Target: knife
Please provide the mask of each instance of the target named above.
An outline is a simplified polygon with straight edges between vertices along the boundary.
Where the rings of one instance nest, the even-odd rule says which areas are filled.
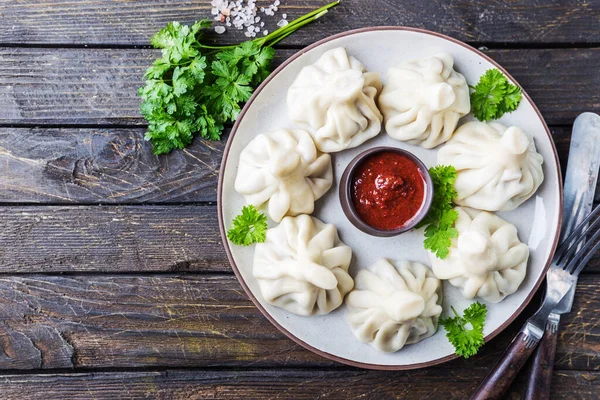
[[[564,205],[563,218],[564,222],[561,241],[589,214],[592,209],[597,182],[600,163],[600,116],[596,114],[587,112],[578,116],[574,122],[564,187]],[[563,299],[553,310],[549,317],[544,334],[534,354],[529,373],[529,378],[523,400],[543,400],[549,398],[554,361],[560,315],[571,311],[576,286],[574,285]]]

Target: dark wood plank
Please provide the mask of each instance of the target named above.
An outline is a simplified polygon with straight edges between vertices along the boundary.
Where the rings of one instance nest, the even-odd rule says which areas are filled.
[[[23,273],[98,272],[162,272],[194,271],[199,272],[231,272],[219,234],[216,205],[181,205],[177,206],[44,206],[0,207],[0,274]],[[600,256],[592,259],[586,271],[600,271]]]
[[[0,124],[27,124],[46,125],[69,124],[122,124],[142,126],[146,123],[138,112],[139,102],[136,91],[141,84],[144,70],[158,54],[155,50],[74,49],[0,48]],[[501,50],[490,50],[486,52],[512,73],[533,98],[549,124],[571,125],[576,116],[583,111],[600,111],[600,76],[596,73],[600,68],[600,47],[587,49]],[[296,51],[279,49],[273,66],[278,65]]]
[[[272,367],[281,366],[314,368],[340,366],[303,349],[287,338],[273,327],[250,302],[232,275],[138,276],[87,276],[0,276],[0,336],[3,351],[0,355],[0,369],[102,368],[169,367]],[[556,369],[582,370],[597,368],[600,355],[600,329],[597,312],[600,293],[600,275],[585,275],[580,278],[573,312],[565,317],[561,326],[557,349]],[[535,309],[532,304],[514,324],[482,349],[480,354],[468,360],[455,360],[437,368],[452,369],[487,370],[504,350],[524,320]]]
[[[410,372],[295,370],[214,371],[210,370],[171,370],[156,372],[127,372],[15,375],[0,375],[0,389],[5,400],[37,399],[44,400],[49,398],[66,399],[113,399],[117,397],[131,399],[171,399],[176,400],[199,399],[292,399],[296,400],[324,398],[331,399],[432,399],[436,398],[451,399],[467,399],[482,374],[481,370],[458,369],[450,371],[431,368]],[[561,371],[554,373],[552,399],[595,399],[599,388],[600,372]],[[521,387],[517,385],[507,394],[506,399],[518,399]]]
[[[215,206],[189,206],[107,207],[90,206],[72,207],[40,207],[0,208],[0,272],[62,272],[77,271],[100,272],[171,271],[230,271],[220,238]]]
[[[144,128],[113,129],[0,128],[0,203],[11,204],[70,204],[75,203],[98,204],[171,203],[216,201],[217,178],[226,136],[220,141],[208,141],[196,139],[190,148],[159,157],[152,155],[150,144],[143,140]],[[571,127],[553,127],[552,133],[557,146],[562,167],[566,167]]]
[[[139,100],[137,92],[143,81],[142,78],[147,67],[160,55],[159,51],[148,49],[121,50],[117,49],[50,49],[28,48],[0,48],[0,124],[38,124],[42,125],[73,124],[113,124],[139,126],[145,126],[146,122],[139,113]],[[274,67],[293,54],[296,50],[279,50],[273,62]]]
[[[520,0],[508,2],[473,2],[466,0],[434,0],[425,2],[414,0],[398,2],[386,0],[345,0],[320,21],[312,26],[296,33],[285,40],[285,44],[306,45],[326,36],[351,29],[375,25],[403,25],[424,28],[447,34],[464,41],[475,42],[514,43],[530,42],[535,43],[599,43],[600,39],[597,23],[600,16],[600,3],[594,0],[577,2],[557,0],[551,2]],[[0,43],[115,44],[147,44],[151,35],[172,19],[191,24],[196,19],[210,18],[210,0],[167,2],[156,0],[142,0],[134,2],[123,0],[78,1],[56,0],[37,2],[13,0],[0,5],[0,23],[7,28],[0,32]],[[276,17],[266,19],[268,29],[273,30],[282,13],[287,13],[290,20],[325,4],[327,0],[284,0]],[[246,39],[239,30],[226,35],[227,41],[238,41]],[[270,4],[264,0],[259,5]]]
[[[153,155],[150,143],[144,140],[145,128],[117,129],[0,128],[0,203],[132,203],[191,202],[216,201],[216,184],[223,150],[227,136],[220,141],[210,141],[196,139],[190,147],[160,157]]]

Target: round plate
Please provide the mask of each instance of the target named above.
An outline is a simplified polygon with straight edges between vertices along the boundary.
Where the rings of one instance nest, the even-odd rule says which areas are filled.
[[[437,364],[456,358],[453,347],[446,338],[442,327],[433,336],[418,343],[406,346],[396,353],[381,353],[369,345],[360,343],[354,336],[346,320],[347,309],[344,305],[328,315],[308,317],[299,316],[266,303],[252,274],[254,248],[231,245],[226,238],[226,229],[245,204],[243,197],[234,190],[240,152],[257,134],[284,127],[294,128],[287,116],[286,93],[302,67],[313,63],[327,50],[342,46],[370,71],[380,72],[385,86],[387,69],[403,61],[446,52],[454,56],[456,69],[473,85],[488,68],[499,68],[515,83],[508,73],[487,56],[463,43],[443,35],[419,29],[396,27],[377,27],[350,31],[324,39],[295,54],[274,71],[255,92],[242,111],[232,130],[224,154],[219,177],[218,200],[220,230],[230,262],[242,286],[259,309],[274,325],[293,340],[310,350],[333,360],[359,367],[375,369],[413,369]],[[486,342],[503,330],[525,307],[542,281],[558,240],[562,214],[562,184],[557,154],[549,131],[538,110],[524,91],[523,98],[517,111],[502,117],[499,121],[507,126],[516,125],[533,135],[537,149],[544,159],[544,182],[533,197],[514,211],[497,214],[518,227],[519,239],[530,247],[530,255],[527,275],[517,292],[496,304],[488,303],[488,314],[484,331]],[[393,140],[384,131],[359,147],[332,154],[334,170],[334,185],[325,196],[317,201],[314,215],[325,222],[335,224],[342,240],[354,250],[349,273],[354,277],[359,269],[367,267],[379,257],[418,261],[431,265],[424,247],[422,230],[408,232],[392,238],[373,237],[361,232],[347,220],[340,206],[337,185],[345,167],[359,152],[374,146],[396,146],[413,152],[429,167],[435,165],[437,149],[430,150]],[[449,315],[450,304],[460,311],[473,302],[463,298],[458,290],[444,281],[444,315]],[[461,120],[461,124],[471,119],[470,115]]]

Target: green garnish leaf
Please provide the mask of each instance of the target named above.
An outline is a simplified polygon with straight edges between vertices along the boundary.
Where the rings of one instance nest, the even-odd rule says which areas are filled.
[[[232,226],[227,233],[228,239],[236,245],[247,246],[257,243],[262,243],[266,240],[267,222],[267,217],[252,205],[243,206],[241,213],[232,221]]]
[[[480,78],[476,86],[471,89],[475,90],[470,94],[473,115],[480,121],[488,121],[494,119],[498,119],[503,115],[517,109],[522,97],[522,92],[520,88],[509,83],[505,75],[496,69],[488,69]]]
[[[141,99],[140,111],[148,122],[148,129],[144,139],[151,141],[154,154],[162,154],[189,146],[197,135],[209,140],[219,140],[225,124],[235,121],[241,110],[242,105],[249,99],[254,89],[270,74],[270,65],[275,53],[272,46],[298,29],[320,17],[340,1],[334,1],[295,20],[264,37],[229,46],[211,46],[200,43],[204,29],[212,27],[212,21],[207,19],[196,22],[191,27],[177,22],[169,23],[151,38],[152,46],[161,50],[162,56],[153,62],[144,75],[145,85],[137,91]]]
[[[450,247],[452,243],[452,239],[458,236],[458,231],[453,227],[455,222],[458,217],[458,212],[453,209],[452,201],[458,195],[453,185],[457,176],[457,170],[452,166],[445,166],[441,165],[430,168],[429,171],[434,187],[434,192],[431,206],[429,212],[417,227],[418,228],[425,226],[425,233],[424,248],[434,253],[439,259],[444,259],[448,256]]]
[[[463,317],[459,316],[453,306],[452,309],[456,317],[450,318],[443,318],[438,321],[445,329],[447,338],[454,346],[457,354],[465,358],[475,355],[484,343],[483,329],[487,312],[487,306],[478,302],[474,302],[464,312]]]

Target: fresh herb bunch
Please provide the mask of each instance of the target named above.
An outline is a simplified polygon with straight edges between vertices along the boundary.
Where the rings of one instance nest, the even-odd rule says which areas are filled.
[[[244,42],[238,45],[222,46],[202,45],[200,41],[204,29],[212,26],[211,20],[203,20],[195,23],[190,27],[174,21],[154,35],[151,41],[153,47],[162,49],[162,56],[149,67],[144,76],[145,84],[138,92],[142,100],[140,108],[149,125],[145,138],[152,141],[154,154],[165,154],[176,148],[181,149],[189,145],[195,135],[211,140],[220,140],[224,124],[235,120],[241,109],[241,105],[249,99],[253,91],[269,74],[271,61],[275,52],[272,46],[298,29],[320,17],[340,1],[336,1],[303,16],[278,29],[267,36]]]
[[[453,306],[451,308],[455,316],[454,318],[443,318],[438,321],[447,331],[446,335],[448,339],[454,346],[457,354],[465,358],[475,355],[484,343],[483,329],[487,312],[486,305],[476,302],[471,304],[468,308],[464,310],[464,316],[459,316]]]
[[[517,109],[522,97],[522,92],[520,88],[511,84],[503,73],[496,69],[489,69],[481,76],[479,81],[476,86],[469,86],[473,91],[470,96],[473,115],[480,121],[488,121],[492,119],[499,119],[503,114],[512,112]]]
[[[429,169],[429,173],[432,179],[434,190],[432,202],[429,212],[417,227],[418,228],[425,226],[425,233],[424,247],[436,255],[439,259],[445,259],[448,255],[451,244],[451,240],[457,236],[458,232],[453,226],[459,214],[453,208],[452,201],[458,195],[453,185],[457,176],[457,170],[452,166],[447,166],[439,165]]]
[[[228,238],[233,244],[244,246],[249,246],[256,243],[261,243],[266,240],[267,222],[267,217],[252,205],[243,206],[241,213],[232,221],[232,226],[227,233]]]

